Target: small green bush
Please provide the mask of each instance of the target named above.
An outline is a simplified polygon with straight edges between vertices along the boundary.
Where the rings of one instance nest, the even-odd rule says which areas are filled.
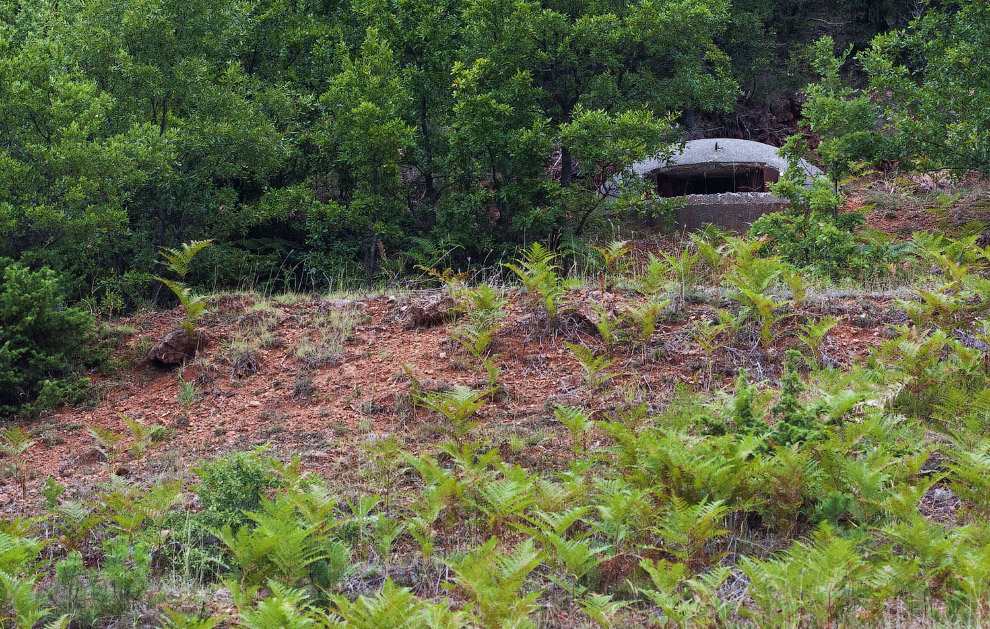
[[[104,560],[100,568],[85,568],[79,551],[73,551],[61,562],[55,566],[55,579],[49,595],[55,609],[72,617],[77,626],[85,628],[101,626],[108,620],[120,618],[135,611],[138,605],[145,599],[149,585],[151,549],[144,541],[132,545],[126,537],[120,536],[104,540]]]
[[[77,307],[67,307],[64,303],[64,294],[56,273],[48,269],[34,271],[4,259],[0,259],[0,387],[0,417],[30,416],[64,403],[75,403],[83,396],[86,380],[78,376],[78,368],[88,365],[83,351],[95,339],[92,315]]]
[[[809,406],[803,403],[800,399],[806,388],[801,381],[799,367],[803,359],[797,350],[788,350],[784,373],[781,379],[781,394],[778,402],[771,410],[771,414],[778,420],[770,436],[770,441],[780,446],[811,441],[819,441],[825,438],[825,431],[821,418],[825,409],[819,404]]]
[[[885,245],[860,243],[854,231],[865,223],[865,217],[859,213],[846,213],[835,216],[826,212],[813,212],[805,215],[774,213],[763,215],[752,224],[748,235],[753,238],[762,238],[767,240],[761,249],[763,255],[778,255],[784,260],[800,268],[811,268],[820,274],[833,279],[850,276],[861,277],[871,277],[877,274],[881,264],[890,257]]]
[[[226,525],[235,527],[248,523],[249,519],[244,515],[244,511],[259,511],[266,492],[281,485],[280,479],[273,472],[270,460],[261,454],[260,449],[249,452],[238,452],[226,457],[215,459],[195,471],[200,479],[200,484],[196,491],[202,502],[204,518],[213,529]]]

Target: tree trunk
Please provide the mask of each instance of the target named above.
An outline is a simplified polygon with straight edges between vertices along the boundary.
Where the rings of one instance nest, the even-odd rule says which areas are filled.
[[[572,158],[569,148],[565,145],[561,145],[561,172],[560,183],[561,187],[570,187],[573,176]]]

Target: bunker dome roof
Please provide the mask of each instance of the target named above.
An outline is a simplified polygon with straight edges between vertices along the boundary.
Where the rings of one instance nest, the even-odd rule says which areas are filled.
[[[656,171],[679,170],[683,167],[709,165],[725,167],[747,164],[761,164],[775,169],[783,173],[787,167],[787,160],[778,154],[778,147],[754,141],[728,138],[711,138],[688,141],[680,152],[676,153],[666,162],[656,159],[648,159],[634,164],[633,171],[640,176]],[[805,171],[808,179],[821,175],[822,171],[805,160],[801,160],[800,164]]]

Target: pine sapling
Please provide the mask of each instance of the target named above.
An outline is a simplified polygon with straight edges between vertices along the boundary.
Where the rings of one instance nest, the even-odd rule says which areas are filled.
[[[795,350],[788,350],[784,374],[781,379],[781,393],[777,404],[771,409],[771,413],[777,420],[769,439],[773,444],[786,445],[811,441],[819,441],[825,437],[825,431],[820,419],[823,409],[821,405],[806,408],[800,399],[805,390],[799,371],[799,366],[802,360],[800,353]]]

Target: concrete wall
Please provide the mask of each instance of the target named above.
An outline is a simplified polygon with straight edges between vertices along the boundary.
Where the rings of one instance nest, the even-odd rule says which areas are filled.
[[[726,193],[713,195],[689,195],[685,197],[685,205],[677,213],[673,227],[678,231],[691,231],[699,229],[706,224],[710,223],[731,231],[744,232],[752,222],[764,214],[781,211],[788,207],[788,202],[769,193]]]

